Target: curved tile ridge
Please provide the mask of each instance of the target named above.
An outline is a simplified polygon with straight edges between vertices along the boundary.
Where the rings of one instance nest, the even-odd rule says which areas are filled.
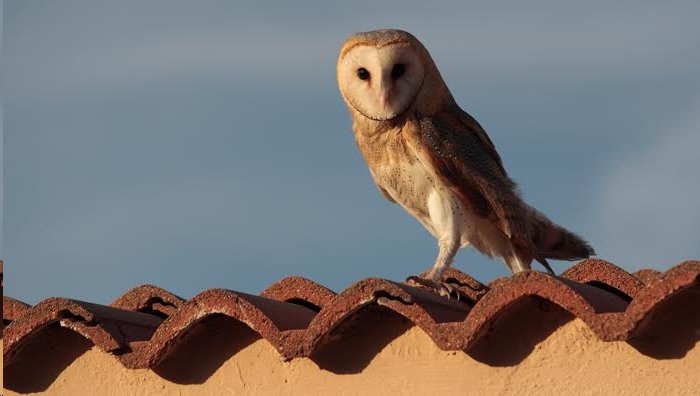
[[[561,279],[538,272],[526,272],[493,281],[475,304],[446,299],[424,289],[382,279],[370,278],[355,283],[337,295],[317,284],[303,278],[293,277],[281,280],[264,291],[262,297],[223,289],[207,290],[182,303],[164,322],[155,315],[60,298],[48,299],[34,307],[26,308],[5,331],[5,357],[10,363],[23,342],[41,328],[56,322],[82,334],[101,349],[117,356],[127,368],[154,367],[179,345],[181,337],[205,318],[212,315],[226,315],[244,323],[263,337],[286,359],[311,355],[324,344],[330,342],[339,326],[359,317],[366,306],[376,304],[402,315],[425,331],[442,350],[470,349],[489,329],[498,318],[508,314],[518,301],[532,297],[548,301],[561,307],[582,320],[604,341],[626,340],[643,332],[651,313],[661,307],[667,299],[691,287],[700,287],[700,261],[687,261],[672,268],[647,285],[634,291],[639,285],[631,281],[615,265],[599,260],[579,263]],[[304,300],[318,298],[320,313],[301,304],[285,302],[287,298]],[[146,286],[140,291],[130,291],[134,296],[165,295],[163,289]],[[134,297],[119,303],[122,308],[148,306],[147,300]],[[285,285],[297,285],[299,290],[285,291]],[[613,289],[587,284],[580,281],[609,285]],[[299,298],[306,288],[313,288],[304,298]],[[631,303],[621,294],[634,294]]]
[[[303,277],[295,276],[291,276],[280,280],[271,285],[259,294],[264,297],[280,301],[291,302],[302,301],[313,306],[311,308],[317,311],[325,307],[334,300],[336,293],[322,285]]]
[[[595,287],[570,280],[553,277],[544,273],[533,271],[527,271],[494,282],[491,291],[484,296],[473,308],[463,325],[460,349],[470,348],[481,336],[487,332],[492,322],[499,316],[507,313],[509,306],[524,298],[530,296],[539,297],[549,301],[563,308],[582,320],[595,332],[600,335],[606,332],[609,325],[607,318],[611,315],[620,315],[627,305],[626,301],[617,295]]]
[[[31,305],[7,296],[3,296],[3,305],[2,318],[4,323],[8,322],[12,322],[23,315],[31,306]]]
[[[439,326],[453,322],[459,323],[467,316],[470,306],[465,303],[447,299],[421,288],[377,278],[369,278],[351,285],[341,293],[314,318],[306,332],[303,342],[299,343],[300,348],[287,357],[310,356],[316,349],[330,340],[332,332],[341,324],[363,308],[374,303],[387,307],[404,316],[423,329],[433,340],[446,348],[450,346],[451,335],[447,333],[442,333],[438,330],[449,326]]]
[[[153,367],[165,358],[177,344],[180,338],[190,329],[208,316],[220,314],[231,317],[244,323],[259,334],[274,346],[282,356],[287,356],[289,347],[297,342],[289,339],[297,337],[300,330],[306,328],[316,314],[311,309],[298,305],[224,289],[209,289],[199,294],[188,301],[178,310],[164,321],[152,337],[150,342],[140,345],[135,354],[122,356],[122,362],[126,367],[135,368]]]
[[[599,259],[586,259],[577,263],[566,270],[560,276],[577,282],[590,284],[615,292],[605,287],[604,285],[611,287],[626,295],[628,301],[634,298],[641,289],[644,288],[644,283],[623,269],[607,261]]]
[[[681,291],[690,287],[700,287],[700,261],[690,260],[682,263],[668,270],[656,279],[652,281],[642,290],[638,294],[628,307],[626,314],[630,322],[628,330],[618,336],[619,339],[627,338],[630,334],[638,332],[644,327],[644,321],[652,311],[659,307],[661,303],[673,295]]]
[[[155,313],[160,316],[169,316],[174,312],[181,307],[185,300],[182,298],[162,288],[147,284],[138,286],[128,291],[114,301],[111,305],[113,307],[126,310],[150,313]]]
[[[148,340],[162,321],[156,316],[137,312],[127,311],[107,306],[63,298],[48,298],[35,306],[27,309],[22,315],[20,319],[13,322],[4,329],[4,336],[5,340],[3,356],[6,365],[11,364],[23,343],[29,339],[38,331],[52,324],[57,323],[82,335],[105,352],[117,353],[129,350],[129,342]]]
[[[663,276],[663,272],[653,269],[642,269],[637,271],[632,274],[634,276],[646,285],[647,285]]]

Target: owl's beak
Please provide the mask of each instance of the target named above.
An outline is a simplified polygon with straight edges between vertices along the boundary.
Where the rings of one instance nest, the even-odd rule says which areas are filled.
[[[382,86],[380,90],[379,100],[382,107],[387,107],[390,101],[391,97],[391,92],[390,87],[386,87]]]
[[[379,84],[379,106],[386,107],[391,99],[391,82],[383,79]]]

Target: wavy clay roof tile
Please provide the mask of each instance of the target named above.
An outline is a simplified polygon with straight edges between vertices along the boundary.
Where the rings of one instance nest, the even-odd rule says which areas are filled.
[[[32,307],[10,297],[3,296],[4,352],[5,366],[11,365],[22,353],[22,346],[44,328],[57,325],[70,330],[87,339],[105,353],[113,355],[127,368],[153,368],[176,350],[188,332],[210,317],[226,316],[243,323],[270,343],[284,360],[311,356],[328,342],[339,342],[334,331],[350,321],[367,320],[357,313],[370,306],[382,307],[404,317],[422,330],[443,350],[469,350],[491,331],[495,322],[503,319],[522,301],[543,301],[557,306],[583,321],[602,341],[624,340],[630,342],[644,337],[647,330],[657,327],[664,317],[663,312],[674,305],[697,300],[700,295],[700,261],[686,261],[664,272],[644,270],[631,274],[605,260],[587,259],[576,264],[557,277],[538,272],[526,272],[495,280],[487,286],[464,273],[450,268],[445,277],[459,289],[463,299],[447,299],[422,288],[383,279],[370,278],[359,281],[338,294],[323,286],[302,277],[288,277],[273,284],[257,296],[226,289],[208,289],[187,300],[159,287],[147,285],[137,287],[127,292],[108,306],[63,298],[49,298]]]

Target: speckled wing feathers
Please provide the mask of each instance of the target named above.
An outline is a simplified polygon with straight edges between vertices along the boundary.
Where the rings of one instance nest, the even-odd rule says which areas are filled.
[[[453,112],[456,119],[464,125],[462,126],[475,135],[480,141],[483,147],[488,153],[497,165],[503,176],[507,177],[506,172],[499,154],[496,150],[495,146],[483,128],[478,122],[477,120],[456,105],[454,105],[454,108],[450,110]]]
[[[454,191],[467,207],[479,215],[490,220],[499,229],[511,239],[524,255],[539,259],[531,238],[528,223],[526,206],[517,195],[515,184],[507,175],[491,141],[480,126],[470,117],[466,118],[460,113],[464,113],[461,109],[459,113],[451,111],[416,119],[417,127],[408,139],[422,160],[429,162],[443,182]]]

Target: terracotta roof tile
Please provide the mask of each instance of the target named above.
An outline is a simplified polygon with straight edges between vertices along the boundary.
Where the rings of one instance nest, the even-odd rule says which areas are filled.
[[[105,352],[118,354],[125,353],[130,351],[129,343],[135,341],[145,341],[149,340],[162,321],[159,317],[134,311],[129,311],[92,303],[62,298],[49,298],[33,307],[28,308],[17,318],[4,329],[4,349],[3,354],[5,365],[10,365],[23,344],[41,329],[54,324],[73,330],[88,339]]]
[[[561,274],[562,277],[582,283],[591,284],[601,288],[605,288],[614,293],[628,300],[634,298],[639,291],[644,287],[644,283],[634,276],[607,261],[598,259],[586,259],[572,266]]]
[[[142,285],[134,288],[125,293],[114,301],[111,305],[113,307],[128,310],[150,313],[165,317],[169,316],[180,308],[186,300],[166,290],[156,286],[150,285]]]
[[[465,303],[447,299],[422,289],[382,279],[369,278],[352,285],[343,292],[336,296],[335,300],[320,312],[310,325],[298,351],[290,357],[303,356],[309,356],[318,346],[326,341],[328,336],[333,330],[354,313],[371,304],[377,304],[385,306],[403,315],[427,332],[435,342],[446,347],[450,343],[435,330],[438,324],[462,320],[466,317],[470,307]]]
[[[686,261],[668,270],[656,279],[652,281],[643,289],[638,294],[630,304],[626,312],[626,316],[631,322],[631,326],[623,336],[627,336],[634,332],[639,333],[645,327],[644,319],[652,312],[662,307],[661,303],[684,290],[691,288],[696,288],[700,287],[700,261]]]
[[[651,269],[644,269],[636,271],[632,274],[644,284],[648,284],[657,279],[661,277],[663,273],[657,270]]]
[[[283,279],[271,285],[261,293],[261,296],[281,301],[290,302],[303,305],[316,311],[319,311],[334,300],[336,293],[329,289],[312,281],[302,277],[292,276]]]
[[[12,297],[3,296],[3,323],[6,325],[10,323],[15,320],[23,314],[27,309],[31,307],[30,305],[18,300],[11,298]]]
[[[295,345],[295,341],[290,340],[301,330],[307,327],[317,312],[302,306],[224,289],[210,289],[199,294],[187,302],[176,312],[163,322],[148,344],[141,345],[136,354],[126,357],[123,361],[127,367],[147,367],[156,365],[166,357],[177,344],[180,338],[192,327],[205,318],[214,315],[225,315],[241,321],[258,333],[269,342],[285,357],[288,353],[288,349]]]
[[[555,304],[586,323],[601,340],[625,340],[633,342],[658,328],[653,318],[663,318],[666,311],[700,294],[700,261],[687,261],[662,274],[649,271],[630,274],[607,261],[590,259],[581,261],[557,277],[537,272],[527,272],[494,280],[487,286],[456,270],[449,270],[446,279],[457,286],[465,299],[447,299],[419,287],[375,278],[359,281],[338,294],[308,279],[297,277],[285,278],[270,286],[258,296],[222,289],[209,289],[187,301],[159,287],[147,285],[132,289],[107,306],[60,298],[49,298],[33,308],[8,297],[3,298],[3,320],[9,324],[5,329],[5,362],[10,365],[23,344],[41,329],[56,324],[77,332],[106,352],[115,355],[128,368],[155,367],[180,345],[188,332],[208,317],[227,316],[245,324],[264,338],[286,359],[312,355],[334,339],[336,330],[355,320],[363,320],[362,311],[379,307],[398,313],[425,331],[440,348],[447,350],[468,350],[523,302],[536,301]]]

